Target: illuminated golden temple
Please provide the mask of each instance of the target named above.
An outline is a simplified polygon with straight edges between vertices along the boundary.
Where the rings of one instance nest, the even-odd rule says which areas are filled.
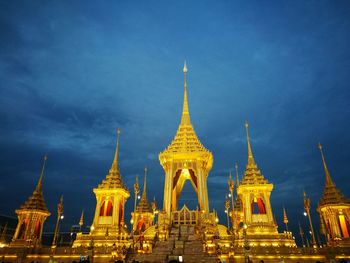
[[[199,141],[191,121],[188,100],[187,82],[186,78],[188,70],[185,63],[183,70],[184,76],[184,93],[182,115],[175,137],[166,149],[159,154],[159,161],[165,173],[164,185],[163,208],[157,207],[156,201],[149,202],[147,195],[147,167],[144,176],[141,197],[138,177],[133,188],[134,205],[131,215],[125,215],[125,205],[131,193],[124,183],[119,166],[119,144],[120,130],[118,129],[114,159],[107,175],[93,191],[96,197],[96,206],[89,233],[82,233],[81,228],[71,246],[56,246],[55,241],[58,227],[56,227],[53,245],[49,247],[41,246],[41,240],[44,221],[50,214],[46,207],[43,196],[42,187],[46,157],[39,180],[33,194],[17,212],[18,218],[17,228],[10,244],[2,240],[0,254],[6,262],[21,262],[32,261],[45,262],[52,261],[66,262],[79,261],[82,255],[88,256],[90,262],[112,262],[118,260],[122,262],[258,262],[310,262],[336,260],[342,258],[350,258],[350,202],[333,183],[327,168],[321,145],[320,147],[326,180],[324,192],[317,209],[321,220],[321,232],[325,235],[327,242],[324,246],[316,243],[310,211],[310,202],[305,193],[304,202],[305,213],[308,217],[313,238],[311,244],[298,247],[295,241],[295,234],[288,230],[287,210],[283,209],[283,220],[287,230],[279,232],[270,201],[271,194],[274,186],[260,171],[254,157],[247,122],[245,124],[247,144],[247,164],[241,181],[239,181],[237,167],[235,182],[230,172],[228,182],[229,197],[224,201],[227,220],[227,226],[219,223],[217,212],[210,209],[208,194],[207,179],[213,164],[213,154]],[[178,207],[178,200],[188,179],[197,195],[198,207],[192,211],[185,205]],[[58,223],[61,210],[58,206]],[[79,225],[83,225],[83,213]],[[127,229],[130,221],[132,227]]]

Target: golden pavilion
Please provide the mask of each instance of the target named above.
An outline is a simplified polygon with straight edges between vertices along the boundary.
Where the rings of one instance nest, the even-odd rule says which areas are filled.
[[[188,71],[186,63],[183,68],[184,80],[183,106],[180,122],[174,138],[166,148],[159,155],[159,162],[164,171],[164,191],[162,207],[158,207],[155,198],[151,203],[148,198],[147,187],[148,171],[145,167],[141,196],[138,177],[133,185],[134,195],[134,206],[130,216],[125,214],[125,205],[131,193],[123,180],[119,162],[119,144],[120,130],[118,129],[114,158],[107,175],[93,191],[96,197],[96,205],[88,233],[81,232],[85,214],[82,212],[79,222],[80,230],[70,246],[52,246],[46,247],[41,244],[44,220],[51,215],[45,205],[42,188],[46,157],[45,158],[40,178],[32,196],[17,210],[18,224],[12,240],[8,245],[4,240],[0,248],[0,257],[7,262],[70,262],[84,259],[94,263],[101,262],[235,262],[309,262],[337,260],[350,257],[350,201],[340,191],[331,179],[325,160],[321,145],[319,146],[322,158],[325,176],[325,187],[317,208],[321,221],[321,231],[326,239],[326,245],[317,244],[310,213],[310,199],[304,196],[304,207],[309,219],[313,239],[309,245],[304,245],[304,232],[299,224],[303,247],[298,247],[295,241],[295,234],[288,230],[288,220],[285,208],[283,208],[283,221],[286,230],[279,232],[270,201],[274,186],[261,172],[254,158],[247,121],[245,125],[247,146],[247,162],[242,179],[239,180],[238,168],[236,163],[236,181],[230,172],[228,183],[229,196],[223,201],[228,225],[220,224],[217,211],[210,209],[207,181],[214,161],[212,152],[204,146],[197,136],[190,117],[188,98],[187,75]],[[193,210],[189,209],[186,204],[179,208],[179,199],[188,179],[197,196],[198,206]],[[61,214],[63,197],[58,205],[57,223]],[[59,229],[56,224],[55,238]],[[127,228],[130,221],[131,228]]]

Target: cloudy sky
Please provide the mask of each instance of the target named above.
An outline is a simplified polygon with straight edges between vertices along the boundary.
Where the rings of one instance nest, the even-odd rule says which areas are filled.
[[[86,212],[86,225],[90,225],[95,207],[95,198],[92,191],[106,175],[113,159],[117,126],[121,128],[120,149],[120,165],[123,179],[131,190],[136,175],[142,176],[145,164],[149,169],[148,196],[162,204],[164,175],[157,156],[172,140],[180,120],[183,96],[183,61],[187,60],[189,103],[192,122],[201,141],[214,155],[214,165],[208,179],[210,206],[220,212],[222,224],[226,222],[223,212],[229,170],[238,162],[240,177],[244,171],[247,158],[244,121],[248,119],[255,158],[264,175],[275,186],[271,198],[274,213],[282,231],[282,208],[284,204],[290,218],[292,230],[296,230],[298,219],[304,226],[302,195],[303,189],[310,195],[315,225],[319,226],[315,210],[325,184],[320,154],[316,146],[319,141],[323,144],[329,169],[338,187],[349,197],[350,117],[350,48],[350,6],[348,1],[277,1],[273,4],[259,1],[240,2],[228,1],[146,1],[135,3],[128,1],[115,1],[99,3],[92,1],[0,1],[0,214],[12,215],[32,192],[39,176],[43,154],[49,155],[44,186],[44,194],[49,209],[53,214],[46,225],[46,231],[52,231],[55,218],[56,205],[60,195],[64,194],[65,230],[77,223],[82,209]],[[186,185],[181,201],[194,205],[194,192]],[[127,203],[127,211],[131,211],[133,205],[132,196]],[[126,222],[131,218],[126,212]]]

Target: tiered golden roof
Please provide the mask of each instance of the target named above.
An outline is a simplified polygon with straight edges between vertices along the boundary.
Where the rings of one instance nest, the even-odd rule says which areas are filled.
[[[145,168],[145,173],[144,180],[143,191],[140,202],[139,203],[136,209],[136,212],[141,213],[143,213],[147,212],[151,213],[153,212],[150,204],[148,201],[147,196],[146,184],[147,168]]]
[[[137,204],[136,212],[141,213],[151,213],[153,212],[150,204],[148,201],[147,196],[146,178],[147,176],[147,169],[145,166],[145,176],[143,182],[143,189],[141,199],[138,205]]]
[[[47,157],[45,155],[40,177],[36,187],[33,193],[22,206],[17,210],[37,210],[45,212],[49,212],[46,206],[46,204],[43,196],[42,185]]]
[[[343,194],[336,186],[331,177],[326,164],[324,155],[321,144],[319,144],[319,148],[321,153],[322,159],[325,175],[325,186],[322,197],[321,198],[319,202],[319,206],[321,206],[331,204],[338,204],[336,205],[349,204],[350,200],[346,198]]]
[[[257,166],[254,159],[251,147],[249,134],[248,129],[248,123],[246,120],[245,124],[247,140],[248,150],[248,162],[242,179],[240,183],[240,185],[250,185],[267,184],[269,183],[267,179],[264,178]]]
[[[187,69],[186,62],[183,69],[184,75],[184,94],[183,109],[182,114],[181,121],[176,134],[174,138],[168,147],[160,154],[160,158],[163,156],[170,154],[197,153],[203,153],[212,155],[210,151],[204,147],[198,138],[191,123],[188,104],[187,93],[187,84],[186,79]]]
[[[125,190],[128,191],[128,190],[123,181],[120,173],[118,160],[119,144],[120,129],[118,128],[117,134],[117,138],[116,149],[114,159],[111,167],[109,171],[109,173],[103,181],[99,184],[97,189],[120,189],[120,188]]]

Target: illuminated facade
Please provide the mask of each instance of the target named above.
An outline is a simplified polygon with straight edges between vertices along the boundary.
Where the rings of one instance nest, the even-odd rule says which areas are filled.
[[[213,154],[199,141],[190,119],[186,78],[187,70],[186,63],[183,68],[184,78],[184,94],[181,120],[174,138],[167,148],[159,154],[159,161],[165,174],[163,205],[162,209],[157,209],[155,200],[151,205],[147,197],[147,168],[145,172],[142,194],[139,199],[139,189],[138,178],[134,186],[135,199],[133,212],[131,214],[131,232],[127,230],[125,218],[125,204],[131,193],[124,183],[119,168],[119,129],[117,137],[115,155],[107,176],[93,191],[96,197],[96,207],[89,233],[78,233],[76,239],[70,247],[41,248],[26,256],[27,260],[45,262],[51,257],[65,263],[79,260],[81,255],[88,255],[94,263],[112,262],[118,259],[128,262],[135,260],[141,262],[167,262],[173,259],[186,262],[216,262],[220,260],[228,262],[248,262],[248,257],[256,262],[262,259],[266,262],[313,262],[328,259],[327,248],[297,248],[292,232],[288,231],[288,218],[284,208],[283,221],[287,230],[282,233],[278,232],[278,226],[274,218],[270,201],[273,185],[261,173],[254,159],[247,123],[245,125],[247,141],[248,160],[242,179],[239,183],[237,164],[235,183],[230,172],[228,186],[230,195],[222,202],[227,214],[227,226],[220,224],[216,211],[210,211],[208,196],[207,179],[213,164]],[[344,197],[331,180],[321,149],[324,168],[326,176],[326,186],[318,207],[328,246],[339,247],[344,250],[333,250],[333,258],[350,255],[349,232],[350,201]],[[34,193],[20,209],[16,210],[19,221],[10,249],[23,248],[23,254],[27,253],[27,248],[40,245],[43,223],[50,214],[47,210],[42,193],[43,166],[42,173]],[[195,210],[191,210],[185,205],[178,208],[178,201],[184,186],[188,179],[197,195],[198,205]],[[18,262],[22,255],[15,250],[0,251],[7,261]],[[84,223],[82,212],[79,223],[81,229]],[[302,238],[305,233],[300,229]],[[306,203],[309,210],[311,203]]]
[[[163,152],[159,154],[159,160],[165,172],[164,196],[163,203],[163,208],[168,218],[171,218],[171,212],[177,210],[178,200],[186,180],[190,180],[198,198],[199,209],[207,213],[209,212],[209,207],[207,183],[207,177],[213,163],[213,157],[211,152],[204,147],[198,138],[191,123],[188,105],[187,94],[187,84],[186,80],[187,68],[185,63],[183,70],[184,74],[184,97],[181,121],[174,139],[168,147]]]
[[[350,200],[345,197],[342,193],[336,186],[331,177],[326,164],[321,144],[319,144],[319,148],[321,153],[325,176],[325,186],[322,197],[319,202],[317,210],[320,216],[321,230],[325,236],[327,241],[327,245],[335,247],[336,246],[350,247]]]
[[[15,211],[18,217],[18,223],[11,243],[10,244],[11,247],[32,247],[41,246],[42,237],[43,225],[46,219],[50,214],[46,206],[43,195],[42,186],[45,168],[47,158],[45,155],[40,177],[35,189],[33,193],[27,200],[20,208]]]
[[[127,199],[129,198],[130,194],[122,179],[120,172],[118,160],[120,130],[118,128],[118,133],[115,153],[113,162],[108,174],[98,187],[93,189],[96,196],[96,207],[93,222],[90,228],[90,233],[88,234],[78,233],[75,241],[72,247],[79,247],[81,246],[86,247],[90,246],[99,247],[103,246],[106,247],[112,247],[120,251],[118,255],[130,245],[129,238],[129,234],[126,227],[124,219],[124,207]]]
[[[271,193],[273,188],[273,184],[269,183],[261,173],[254,159],[248,130],[248,122],[245,123],[248,152],[248,160],[243,177],[237,189],[237,193],[242,203],[243,219],[243,223],[246,227],[246,237],[250,242],[256,246],[290,247],[291,248],[296,247],[296,245],[291,232],[287,232],[280,234],[277,230],[278,227],[274,219],[271,206],[270,199]],[[243,240],[237,239],[238,243],[243,246]]]

